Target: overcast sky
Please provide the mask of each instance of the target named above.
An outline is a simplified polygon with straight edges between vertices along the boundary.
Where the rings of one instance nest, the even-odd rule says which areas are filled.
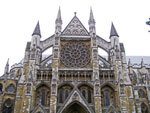
[[[31,41],[31,35],[39,19],[40,24],[42,37],[41,40],[43,40],[54,34],[55,28],[55,21],[57,14],[59,6],[61,7],[61,12],[63,23],[63,30],[73,17],[75,12],[77,12],[77,16],[88,30],[88,24],[90,9],[92,7],[94,15],[96,22],[96,31],[98,35],[108,41],[109,41],[111,22],[113,22],[119,35],[120,42],[124,43],[126,54],[128,56],[150,56],[150,33],[147,32],[150,30],[150,27],[144,23],[150,18],[150,0],[0,0],[0,35],[1,39],[0,44],[0,53],[1,51],[0,60],[1,64],[0,69],[1,76],[4,72],[4,68],[8,58],[10,59],[10,66],[24,58],[25,49],[27,41]]]

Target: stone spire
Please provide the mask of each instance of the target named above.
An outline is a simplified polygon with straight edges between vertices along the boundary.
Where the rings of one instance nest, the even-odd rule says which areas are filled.
[[[8,59],[5,67],[4,74],[5,74],[9,72],[9,57]]]
[[[92,24],[96,25],[95,24],[95,21],[92,9],[91,7],[90,12],[90,16],[89,21],[89,25]]]
[[[141,67],[145,67],[145,66],[143,58],[142,57],[141,66]]]
[[[110,35],[110,39],[113,35],[114,36],[120,37],[119,36],[115,28],[113,23],[112,23]]]
[[[56,20],[55,22],[57,23],[55,24],[59,23],[63,24],[62,23],[61,13],[60,6],[59,8]]]
[[[56,34],[57,32],[61,32],[62,20],[61,15],[61,11],[59,6],[58,14],[55,22],[56,29],[55,27],[56,31],[55,29]]]
[[[39,22],[40,21],[38,21],[33,33],[32,36],[35,35],[39,35],[41,37],[40,27]]]
[[[95,23],[96,23],[94,18],[92,8],[90,10],[90,15],[88,23],[89,25],[89,30],[90,34],[93,33],[91,34],[96,34]]]
[[[129,58],[128,65],[130,67],[132,67],[131,60]]]

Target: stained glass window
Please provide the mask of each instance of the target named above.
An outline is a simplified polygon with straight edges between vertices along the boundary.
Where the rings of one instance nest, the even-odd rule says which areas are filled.
[[[86,93],[84,89],[82,92],[82,94],[86,99]]]
[[[61,60],[64,65],[68,67],[83,67],[89,63],[90,59],[90,51],[88,46],[81,42],[74,41],[72,42],[67,43],[62,47],[61,52]]]
[[[68,90],[66,90],[65,93],[65,100],[67,98],[69,94]]]
[[[42,105],[45,105],[45,90],[43,89],[42,91],[41,102]]]
[[[63,103],[63,93],[62,89],[60,89],[59,94],[59,103]]]
[[[88,90],[88,103],[91,103],[91,92],[92,91]]]
[[[145,94],[143,90],[141,88],[138,92],[140,98],[144,98],[145,96]]]
[[[107,91],[105,91],[105,102],[106,106],[109,106],[110,104],[109,96],[109,92]]]
[[[11,113],[12,111],[12,104],[10,99],[6,100],[6,101],[3,107],[2,112],[3,113]]]
[[[141,105],[141,112],[144,113],[149,113],[148,110],[147,106],[143,103]]]
[[[10,85],[7,90],[7,92],[11,93],[15,92],[13,91],[15,90],[13,85]]]

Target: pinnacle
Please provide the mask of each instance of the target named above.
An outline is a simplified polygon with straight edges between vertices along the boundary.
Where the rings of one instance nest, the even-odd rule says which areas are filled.
[[[59,8],[58,13],[56,21],[57,24],[59,22],[62,23],[61,14],[60,6]]]
[[[90,12],[89,25],[91,22],[95,23],[95,21],[92,9],[91,7]]]
[[[32,36],[35,35],[39,35],[41,37],[40,27],[39,22],[40,21],[38,21],[33,33]]]
[[[143,58],[142,57],[141,66],[142,67],[144,67],[145,66]]]
[[[132,66],[131,61],[129,58],[128,65],[129,66],[131,67]]]
[[[110,39],[113,35],[114,36],[120,37],[119,36],[115,28],[113,23],[112,23],[110,35]]]

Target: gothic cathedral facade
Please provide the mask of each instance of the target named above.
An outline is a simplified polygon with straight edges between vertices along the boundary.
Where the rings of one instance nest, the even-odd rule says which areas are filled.
[[[48,38],[42,41],[41,36],[40,27],[38,22],[33,33],[31,42],[27,42],[24,59],[19,63],[12,66],[9,71],[9,63],[7,62],[4,73],[0,78],[0,112],[3,113],[150,113],[150,68],[145,65],[143,60],[141,61],[141,65],[138,67],[133,66],[131,60],[127,64],[124,44],[119,42],[119,36],[113,24],[112,23],[109,40],[108,42],[96,34],[95,20],[91,8],[89,22],[89,30],[86,29],[76,15],[76,13],[70,22],[62,32],[62,24],[61,11],[59,9],[55,24],[55,33]],[[100,48],[108,54],[108,58],[105,58],[99,54],[98,49]],[[52,48],[52,54],[44,57],[43,53],[50,48]]]

